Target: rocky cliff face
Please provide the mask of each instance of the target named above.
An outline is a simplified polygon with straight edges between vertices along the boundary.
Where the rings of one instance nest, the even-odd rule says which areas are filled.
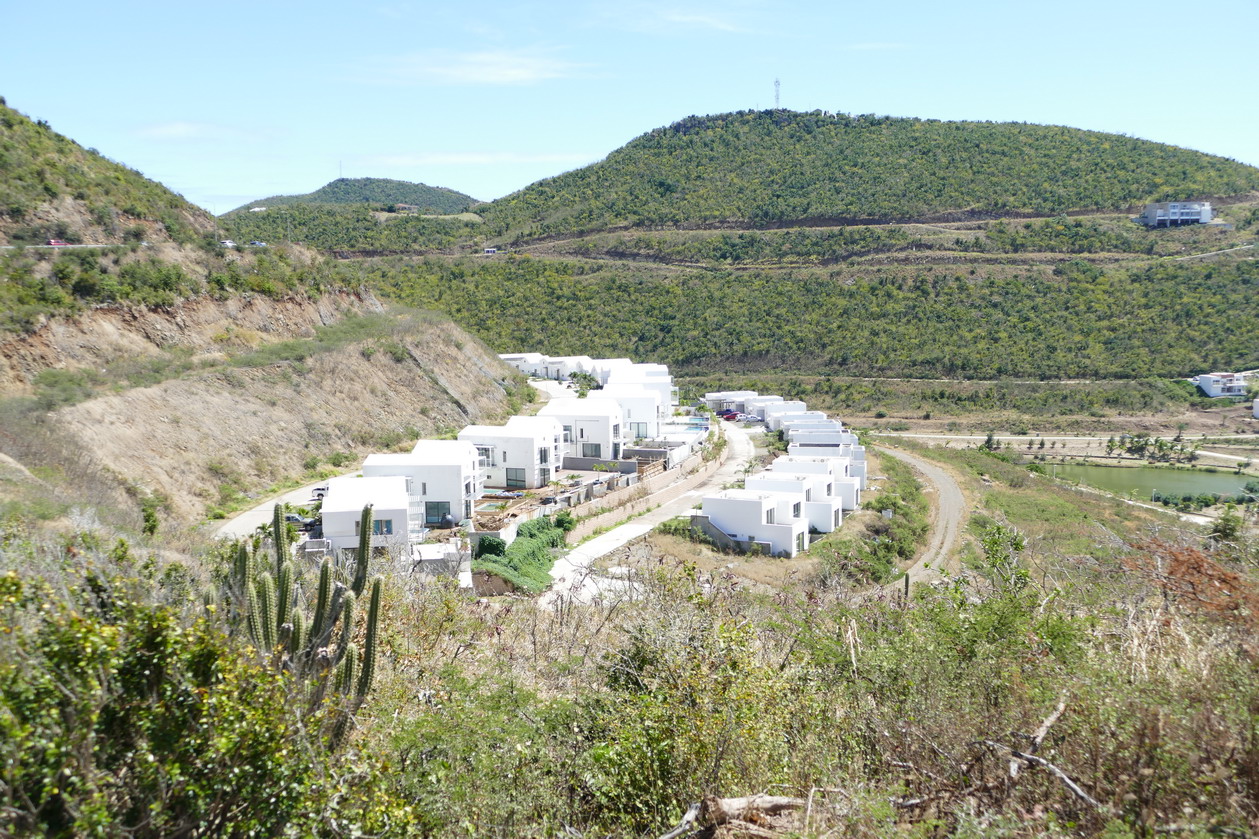
[[[283,479],[299,476],[315,461],[327,467],[330,459],[351,467],[369,452],[409,448],[416,438],[451,433],[469,423],[492,422],[507,415],[512,393],[531,389],[480,342],[446,320],[426,315],[386,315],[380,302],[369,296],[341,294],[312,299],[196,300],[164,310],[101,309],[77,318],[47,323],[33,335],[7,340],[0,348],[4,387],[9,395],[31,391],[31,381],[42,369],[84,367],[178,351],[194,353],[197,365],[158,384],[107,393],[51,413],[52,421],[105,471],[138,492],[164,496],[167,518],[193,522],[238,493],[249,495]],[[315,335],[315,326],[333,324],[348,313],[374,313],[371,332],[301,358],[240,365],[238,352],[224,347]]]

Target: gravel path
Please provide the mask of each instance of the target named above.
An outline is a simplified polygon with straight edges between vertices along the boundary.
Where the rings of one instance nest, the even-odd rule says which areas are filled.
[[[906,572],[911,584],[930,581],[939,578],[938,568],[943,566],[956,548],[964,518],[965,500],[957,481],[944,469],[928,461],[905,452],[879,446],[879,454],[893,457],[910,465],[925,479],[929,491],[934,491],[935,501],[932,506],[932,517],[930,539],[927,547],[915,563]],[[905,584],[899,580],[892,585],[898,589]]]

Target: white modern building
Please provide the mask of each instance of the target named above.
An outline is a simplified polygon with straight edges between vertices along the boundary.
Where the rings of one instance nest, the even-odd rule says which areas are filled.
[[[593,397],[581,398],[555,398],[539,409],[538,416],[551,417],[559,421],[563,429],[563,441],[568,444],[568,454],[574,457],[613,460],[619,459],[627,440],[621,405],[616,400]]]
[[[1138,222],[1148,227],[1165,227],[1189,224],[1205,224],[1212,221],[1213,215],[1211,204],[1205,201],[1182,201],[1178,202],[1164,202],[1147,204],[1142,212],[1137,218]]]
[[[794,504],[799,501],[801,513],[808,523],[811,531],[822,533],[832,532],[840,527],[842,522],[842,500],[833,495],[833,481],[827,480],[829,476],[765,471],[748,477],[745,481],[745,489],[750,490],[780,493],[791,498]]]
[[[503,426],[471,425],[459,432],[457,440],[472,443],[477,449],[479,464],[485,475],[485,485],[510,490],[539,488],[548,485],[562,465],[567,446],[563,441],[563,427],[555,417],[525,416],[512,416]]]
[[[788,443],[787,455],[791,457],[809,457],[840,458],[849,460],[848,475],[859,480],[859,487],[862,491],[866,488],[867,468],[864,446],[852,444],[832,445],[817,445]]]
[[[374,551],[387,551],[393,559],[408,556],[413,534],[418,536],[422,530],[412,522],[406,478],[399,476],[373,477],[348,476],[330,480],[321,507],[323,538],[330,542],[333,556],[342,561],[351,560],[358,548],[361,517],[364,506],[372,506],[372,530],[371,545]]]
[[[616,383],[607,385],[600,390],[594,392],[597,398],[613,399],[621,406],[623,423],[628,440],[654,439],[659,433],[662,419],[668,416],[669,405],[663,402],[659,390],[632,383]]]
[[[772,431],[780,430],[785,422],[796,421],[824,421],[828,419],[826,412],[815,410],[779,411],[770,407],[765,418],[766,428]]]
[[[722,410],[735,410],[741,412],[746,412],[745,407],[747,400],[759,397],[758,392],[749,390],[726,391],[710,392],[705,394],[702,400],[710,411],[715,412]],[[765,399],[781,401],[781,397],[760,397]]]
[[[702,512],[714,526],[736,541],[768,543],[771,555],[793,557],[805,550],[808,542],[809,523],[803,516],[803,502],[783,493],[759,491],[747,489],[729,489],[702,498]]]
[[[769,471],[794,474],[805,474],[826,477],[830,494],[840,499],[842,509],[846,511],[856,510],[860,507],[862,483],[861,479],[851,474],[851,459],[842,457],[787,455],[777,458],[769,464]]]
[[[471,518],[475,501],[483,494],[485,478],[479,463],[479,455],[473,443],[459,440],[419,440],[411,453],[399,454],[372,454],[365,461],[361,470],[364,476],[401,476],[407,479],[406,488],[413,517],[430,527],[439,526],[452,519],[456,522]]]
[[[1246,375],[1239,373],[1221,372],[1198,375],[1196,379],[1196,385],[1209,397],[1236,397],[1245,395],[1246,383]]]
[[[744,412],[754,414],[764,420],[768,426],[773,416],[784,414],[800,413],[808,410],[806,402],[796,400],[784,400],[777,402],[754,404],[751,410]]]

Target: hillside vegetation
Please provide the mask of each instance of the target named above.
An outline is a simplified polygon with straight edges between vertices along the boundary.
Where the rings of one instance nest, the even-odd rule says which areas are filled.
[[[43,121],[35,122],[0,101],[0,225],[0,244],[41,244],[51,237],[71,242],[104,243],[147,240],[188,242],[215,229],[215,223],[207,213],[155,182],[55,132]]]
[[[287,206],[269,207],[266,212],[242,212],[223,217],[222,223],[229,236],[240,242],[259,240],[272,243],[279,241],[295,241],[327,251],[370,251],[421,252],[445,249],[466,243],[479,234],[483,226],[479,217],[469,212],[437,217],[403,213],[385,213],[365,204],[292,204]]]
[[[339,178],[312,192],[300,195],[281,195],[253,201],[227,214],[245,212],[254,207],[272,207],[299,204],[359,204],[382,205],[405,204],[419,207],[421,211],[433,213],[461,213],[477,201],[470,196],[448,188],[391,179],[375,178]]]
[[[625,355],[667,363],[682,375],[782,371],[840,375],[969,378],[1131,378],[1187,376],[1203,370],[1259,367],[1252,325],[1259,321],[1259,263],[1248,261],[1210,263],[1164,262],[1131,267],[1101,267],[1079,259],[1048,266],[1001,267],[979,273],[948,266],[769,270],[661,270],[655,267],[515,258],[497,261],[429,259],[420,264],[381,263],[376,282],[410,305],[440,309],[505,353],[543,347],[553,354]]]
[[[1064,127],[1014,123],[958,122],[776,110],[691,117],[637,138],[596,164],[539,182],[482,208],[494,230],[520,239],[550,234],[599,230],[617,226],[744,224],[770,225],[807,220],[890,220],[1030,214],[1051,215],[1077,210],[1121,211],[1145,201],[1239,194],[1259,188],[1259,169],[1223,158],[1130,137]]]

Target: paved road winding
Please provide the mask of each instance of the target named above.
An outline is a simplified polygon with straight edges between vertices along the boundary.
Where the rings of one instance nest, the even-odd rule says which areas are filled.
[[[590,570],[595,560],[649,532],[658,524],[685,513],[696,505],[702,495],[741,478],[746,465],[754,453],[754,445],[747,430],[730,423],[719,425],[724,432],[730,449],[726,460],[714,473],[691,489],[663,503],[657,508],[569,550],[552,568],[553,586],[539,598],[541,605],[550,609],[565,596],[585,602],[624,591],[628,584],[623,580],[596,576]],[[673,495],[669,486],[655,494],[663,499]]]
[[[906,463],[918,471],[936,494],[928,546],[915,563],[906,571],[911,583],[927,582],[939,578],[938,568],[945,565],[956,547],[961,531],[965,507],[965,500],[957,481],[944,469],[924,459],[901,451],[879,446],[880,455],[893,457]],[[902,586],[904,582],[898,581],[895,586]]]

